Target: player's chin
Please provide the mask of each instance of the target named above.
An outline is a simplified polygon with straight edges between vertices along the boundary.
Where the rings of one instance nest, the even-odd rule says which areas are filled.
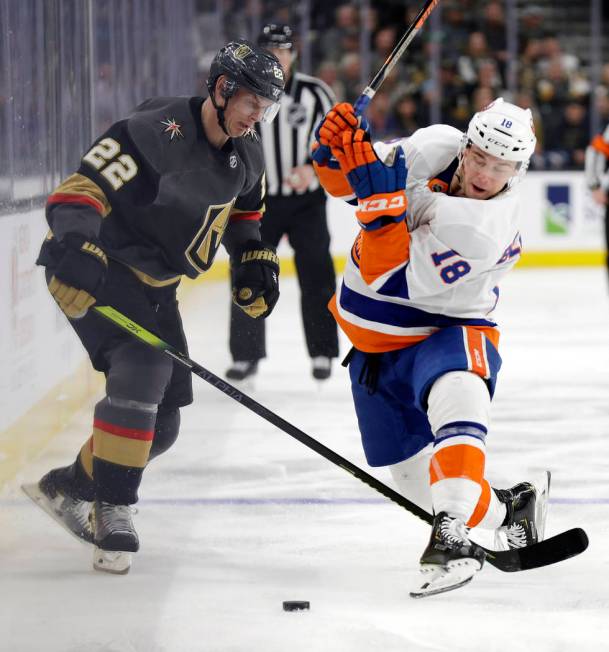
[[[250,127],[244,123],[238,123],[230,129],[231,137],[236,138],[241,137],[245,135],[250,131]]]

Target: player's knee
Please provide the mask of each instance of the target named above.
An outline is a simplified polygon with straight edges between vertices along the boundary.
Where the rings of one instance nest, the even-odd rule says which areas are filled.
[[[427,415],[433,432],[436,433],[440,428],[449,423],[460,422],[469,422],[479,424],[487,428],[489,423],[490,401],[490,395],[486,384],[482,378],[470,372],[464,371],[454,371],[443,375],[434,382],[429,394]]]
[[[180,410],[176,408],[168,410],[161,407],[158,412],[156,421],[153,441],[149,456],[149,461],[167,451],[176,441],[179,433],[180,421]]]
[[[430,461],[433,450],[432,444],[428,444],[426,447],[411,457],[401,462],[388,466],[394,481],[397,486],[400,493],[409,500],[427,511],[431,511],[432,508],[430,486]]]
[[[147,348],[135,342],[121,345],[112,352],[107,380],[107,394],[114,396],[151,404],[160,404],[173,371],[173,364],[172,360],[159,351]]]

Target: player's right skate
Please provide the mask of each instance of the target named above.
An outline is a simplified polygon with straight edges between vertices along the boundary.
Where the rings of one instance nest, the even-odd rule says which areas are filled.
[[[416,590],[409,593],[412,598],[421,598],[449,591],[460,587],[470,582],[476,572],[482,568],[485,558],[485,553],[482,547],[471,541],[468,536],[468,531],[465,525],[460,519],[449,516],[446,512],[439,512],[434,519],[430,540],[420,559],[420,570],[426,579],[422,586]]]
[[[132,553],[139,551],[139,540],[132,521],[133,508],[129,505],[117,505],[100,501],[95,501],[93,509],[94,545],[95,545],[93,566],[97,570],[117,574],[126,574],[130,569]]]
[[[93,534],[90,517],[92,502],[71,496],[69,492],[69,476],[71,467],[64,467],[49,471],[38,483],[23,484],[21,487],[25,494],[30,498],[66,530],[81,542],[88,543],[93,543]]]

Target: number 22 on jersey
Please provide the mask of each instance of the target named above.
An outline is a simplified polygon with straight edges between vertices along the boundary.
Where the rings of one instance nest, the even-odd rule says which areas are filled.
[[[108,137],[103,139],[90,150],[83,158],[84,161],[100,172],[100,173],[110,184],[114,190],[118,190],[128,181],[135,177],[138,171],[137,165],[132,157],[127,154],[120,154],[120,144],[114,139]]]

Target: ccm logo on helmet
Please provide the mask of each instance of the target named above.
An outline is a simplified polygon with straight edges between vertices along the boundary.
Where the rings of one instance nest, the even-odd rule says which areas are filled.
[[[489,144],[494,144],[499,146],[505,149],[509,149],[509,146],[502,142],[495,139],[491,137],[487,137],[487,140]]]
[[[381,198],[364,200],[360,200],[358,207],[359,211],[364,212],[373,212],[386,211],[391,209],[406,208],[405,197],[402,193],[389,199],[385,198]]]

